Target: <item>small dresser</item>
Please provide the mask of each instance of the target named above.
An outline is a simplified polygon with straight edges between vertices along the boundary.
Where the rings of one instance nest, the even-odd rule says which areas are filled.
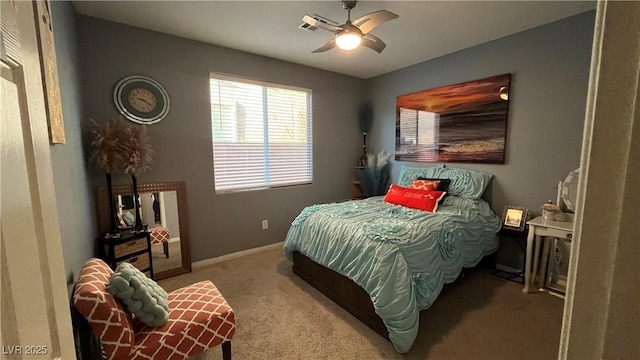
[[[130,230],[120,232],[120,238],[98,238],[98,257],[102,259],[114,270],[121,262],[128,262],[133,265],[144,273],[149,277],[153,279],[154,277],[151,254],[150,233],[146,231],[137,233]]]

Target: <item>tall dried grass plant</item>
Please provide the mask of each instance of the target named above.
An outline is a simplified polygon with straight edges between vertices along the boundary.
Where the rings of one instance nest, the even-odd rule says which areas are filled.
[[[99,124],[92,119],[88,129],[93,139],[90,144],[92,149],[90,160],[94,162],[102,171],[108,174],[116,173],[126,151],[125,136],[128,126],[122,118],[115,118],[103,124]]]
[[[384,195],[388,189],[390,182],[390,154],[383,150],[377,154],[367,153],[367,158],[366,163],[359,173],[359,178],[363,195],[367,197]]]
[[[366,140],[367,134],[370,130],[372,125],[373,119],[373,108],[371,102],[365,102],[359,107],[358,114],[358,122],[360,130],[363,135],[363,142],[362,155],[358,163],[358,166],[362,166],[366,165],[367,161],[367,149]]]
[[[123,167],[125,173],[132,177],[136,218],[136,229],[141,229],[142,225],[139,213],[139,208],[136,176],[140,173],[150,170],[154,152],[145,126],[135,125],[126,122],[121,116],[102,124],[91,120],[88,130],[92,137],[91,146],[92,150],[90,158],[106,175],[110,208],[111,230],[110,234],[117,234],[117,225],[112,191],[111,174],[118,172],[119,168]]]
[[[123,164],[125,173],[134,176],[140,173],[148,171],[152,162],[154,152],[151,145],[150,139],[148,136],[146,126],[137,126],[131,125],[127,127],[124,137],[126,151],[123,155]]]
[[[112,174],[118,172],[119,166],[122,162],[126,147],[124,141],[124,135],[128,126],[122,118],[114,118],[103,124],[99,124],[92,119],[88,129],[92,139],[90,144],[92,151],[89,160],[93,162],[105,173],[107,185],[109,206],[110,230],[108,236],[117,234],[117,230],[116,211],[113,197],[112,186]]]
[[[150,140],[145,126],[136,126],[130,125],[127,129],[125,137],[126,151],[123,164],[125,172],[131,176],[134,190],[134,202],[136,219],[135,230],[142,230],[143,226],[139,211],[139,204],[137,188],[137,174],[148,171],[152,162],[154,152],[152,149]]]

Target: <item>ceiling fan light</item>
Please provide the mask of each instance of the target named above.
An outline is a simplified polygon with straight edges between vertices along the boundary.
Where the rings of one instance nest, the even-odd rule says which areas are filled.
[[[362,36],[356,32],[350,31],[344,31],[338,34],[337,34],[335,39],[338,47],[344,50],[352,50],[359,46],[361,42]]]

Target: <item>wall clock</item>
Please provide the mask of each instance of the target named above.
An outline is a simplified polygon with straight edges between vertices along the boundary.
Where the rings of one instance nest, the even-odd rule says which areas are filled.
[[[139,124],[153,124],[158,122],[165,118],[169,111],[170,103],[168,93],[160,83],[148,77],[137,75],[122,78],[116,85],[113,92],[113,100],[118,111],[127,119]]]

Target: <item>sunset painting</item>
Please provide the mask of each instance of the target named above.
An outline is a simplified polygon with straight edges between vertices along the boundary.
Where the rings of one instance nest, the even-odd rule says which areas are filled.
[[[505,145],[509,103],[510,73],[487,78],[398,96],[396,103],[396,150],[395,159],[399,161],[437,162],[505,163]]]

